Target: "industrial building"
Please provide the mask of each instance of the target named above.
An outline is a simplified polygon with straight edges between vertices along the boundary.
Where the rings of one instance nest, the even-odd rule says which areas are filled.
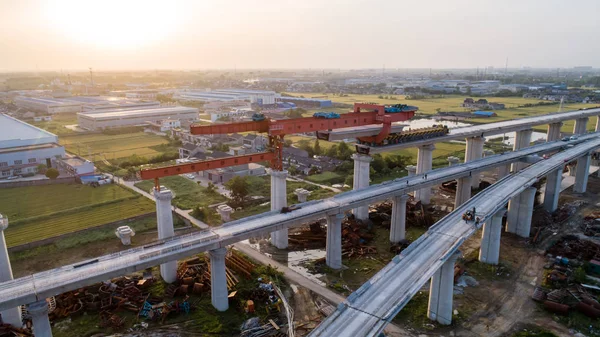
[[[0,114],[0,178],[6,178],[28,173],[36,173],[38,164],[43,164],[49,167],[53,167],[56,159],[65,156],[65,150],[63,146],[58,145],[58,136],[21,121],[4,114]]]
[[[278,102],[290,103],[294,103],[297,107],[306,108],[323,108],[332,107],[332,101],[330,100],[312,98],[290,97],[282,97],[278,98]]]
[[[79,127],[90,130],[94,130],[110,128],[115,128],[129,126],[146,125],[150,122],[155,122],[168,119],[172,120],[189,121],[194,121],[198,119],[198,108],[176,106],[152,108],[133,110],[124,110],[108,111],[92,113],[86,112],[78,113],[78,121]]]
[[[41,112],[46,114],[65,113],[76,113],[81,111],[82,104],[77,102],[47,97],[36,97],[18,96],[14,99],[16,106],[38,112]]]
[[[210,102],[217,101],[248,101],[251,103],[262,105],[274,105],[278,95],[275,91],[270,91],[237,89],[198,90],[189,90],[181,90],[174,94],[173,98],[178,100]]]
[[[18,96],[15,99],[15,104],[20,107],[34,111],[47,114],[64,113],[70,113],[102,111],[117,109],[138,109],[148,107],[159,107],[161,102],[155,101],[145,101],[134,99],[129,99],[117,97],[99,96],[74,96],[62,98]]]

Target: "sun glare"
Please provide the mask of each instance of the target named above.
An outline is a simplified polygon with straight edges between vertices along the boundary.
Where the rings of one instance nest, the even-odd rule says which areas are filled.
[[[165,2],[128,0],[124,1],[104,0],[102,1],[68,1],[50,2],[45,12],[49,21],[58,32],[78,42],[104,48],[127,49],[134,49],[157,42],[166,38],[173,33],[178,22],[176,12],[173,6]]]

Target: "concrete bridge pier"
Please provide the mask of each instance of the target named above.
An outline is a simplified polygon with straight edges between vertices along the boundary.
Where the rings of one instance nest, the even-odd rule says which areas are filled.
[[[529,146],[531,142],[532,129],[526,129],[528,130],[515,131],[515,141],[513,147],[513,152]],[[517,172],[519,171],[528,165],[527,163],[519,162],[513,162],[511,169],[512,172]]]
[[[233,208],[225,204],[221,205],[220,204],[217,208],[217,211],[221,217],[221,219],[223,222],[227,222],[231,220],[231,215],[233,212]]]
[[[600,115],[597,116],[597,121],[595,127],[595,132],[599,132],[600,130]]]
[[[410,177],[416,175],[416,173],[417,167],[414,165],[409,165],[404,168],[407,170],[407,176]],[[413,192],[409,192],[410,195],[415,196],[416,191],[411,191]]]
[[[543,206],[546,211],[551,212],[556,211],[560,194],[562,178],[563,168],[561,168],[548,174],[546,178],[546,184],[545,188]]]
[[[427,145],[423,145],[418,148],[417,169],[416,174],[424,174],[432,170],[432,153],[435,147],[432,143]],[[415,191],[415,199],[420,200],[422,204],[427,205],[430,203],[431,197],[431,187],[427,187],[422,189]]]
[[[466,138],[465,163],[475,160],[481,159],[483,155],[483,149],[485,141],[485,138],[477,136],[478,137],[472,137]],[[481,173],[473,173],[471,183],[471,188],[476,190],[479,186],[479,184]]]
[[[560,131],[563,124],[562,122],[558,122],[554,123],[548,124],[547,133],[547,142],[555,141],[560,139],[560,137],[561,131]]]
[[[458,157],[450,156],[451,157],[447,157],[447,159],[449,163],[448,167],[449,166],[452,166],[457,164],[461,161],[460,160]]]
[[[298,198],[298,202],[301,203],[306,202],[307,200],[308,195],[310,195],[310,191],[307,190],[302,188],[296,188],[294,194],[296,194]]]
[[[513,233],[525,238],[529,237],[534,203],[535,199],[536,188],[528,187],[519,195],[514,197],[509,201],[506,232]]]
[[[499,261],[500,246],[502,226],[502,220],[505,212],[504,208],[495,214],[485,223],[483,227],[481,244],[479,254],[479,261],[488,264],[497,265]]]
[[[392,212],[391,216],[390,239],[391,244],[395,244],[405,239],[406,211],[406,204],[409,196],[405,194],[393,197],[392,200]]]
[[[227,248],[223,247],[209,251],[211,278],[211,297],[212,305],[220,312],[228,310],[228,296],[225,261],[225,256],[227,252]]]
[[[8,218],[0,215],[0,282],[4,282],[13,280],[13,276],[12,269],[5,239],[4,232],[8,226]],[[17,307],[5,310],[1,312],[3,322],[19,328],[23,327],[20,307]]]
[[[156,203],[157,222],[158,236],[159,240],[169,238],[174,236],[173,218],[171,200],[172,202],[173,195],[171,191],[161,185],[160,190],[154,190],[154,195]],[[164,263],[160,265],[160,270],[161,276],[165,282],[172,283],[176,281],[177,277],[177,260]]]
[[[510,174],[511,168],[511,164],[503,164],[497,168],[497,179],[500,179]]]
[[[48,312],[48,302],[44,299],[27,305],[28,310],[31,316],[33,325],[33,332],[36,337],[52,337],[52,332],[49,319]]]
[[[451,324],[453,311],[452,308],[453,298],[454,272],[455,262],[461,255],[461,251],[456,251],[442,266],[434,275],[431,280],[428,307],[428,318],[438,322],[443,325],[447,325]]]
[[[282,208],[287,206],[287,200],[286,179],[289,171],[284,170],[282,171],[270,170],[271,180],[271,211],[277,210],[281,210]],[[288,229],[282,229],[271,233],[271,243],[279,249],[286,249],[288,246]]]
[[[584,134],[587,132],[587,123],[589,119],[588,117],[582,117],[584,118],[580,118],[576,119],[574,125],[573,134],[577,135]]]
[[[370,182],[370,162],[374,159],[370,156],[356,153],[351,156],[354,162],[353,190],[361,189],[369,186]],[[353,213],[356,219],[364,220],[368,220],[368,216],[369,206],[361,206],[353,209]]]
[[[585,193],[586,191],[588,180],[591,158],[590,154],[580,157],[577,161],[576,169],[575,184],[573,190],[577,193]]]
[[[469,176],[457,179],[457,187],[455,197],[455,202],[454,207],[455,209],[470,199],[471,195],[472,177]]]
[[[342,225],[341,225],[344,215],[342,214],[336,214],[327,216],[327,226],[326,249],[326,263],[330,268],[335,269],[340,269],[342,266],[342,232],[341,234]]]

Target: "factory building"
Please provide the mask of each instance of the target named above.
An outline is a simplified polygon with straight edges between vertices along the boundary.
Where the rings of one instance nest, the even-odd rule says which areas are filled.
[[[65,150],[63,146],[58,145],[58,137],[51,133],[4,114],[0,114],[0,178],[5,179],[11,176],[16,176],[29,173],[36,173],[38,165],[43,164],[49,167],[55,166],[55,161],[65,155]]]
[[[278,102],[290,103],[294,103],[297,107],[306,108],[323,108],[332,107],[332,101],[328,100],[312,98],[290,97],[282,97],[278,98]]]
[[[170,107],[148,108],[148,109],[107,111],[96,113],[87,113],[89,112],[78,113],[78,121],[79,127],[90,130],[93,130],[131,126],[146,125],[150,122],[155,122],[167,119],[185,121],[194,121],[198,119],[198,109],[189,107],[175,106]]]
[[[14,100],[16,105],[22,108],[46,114],[67,113],[76,113],[81,111],[82,104],[77,102],[71,101],[66,101],[62,99],[51,98],[47,97],[37,97],[17,96]]]
[[[18,96],[15,99],[15,104],[20,107],[33,111],[47,114],[64,113],[74,113],[90,111],[103,111],[115,109],[137,109],[151,107],[159,107],[161,102],[155,101],[144,101],[117,97],[97,96],[74,96],[62,98]]]
[[[246,101],[260,105],[274,105],[278,94],[273,91],[252,90],[238,89],[228,89],[206,90],[186,90],[188,89],[176,92],[173,97],[175,99],[189,101],[200,101],[204,102],[223,101],[227,102],[232,101]]]

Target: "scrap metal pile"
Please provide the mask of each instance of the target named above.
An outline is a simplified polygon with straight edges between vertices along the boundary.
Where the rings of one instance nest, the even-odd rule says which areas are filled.
[[[585,235],[588,236],[596,237],[600,237],[600,212],[597,211],[585,216],[582,226],[583,224],[583,230]]]
[[[355,219],[351,216],[345,219],[342,223],[342,255],[348,257],[354,257],[377,253],[376,247],[369,245],[374,236],[372,231],[373,225],[379,225],[389,228],[391,222],[392,202],[384,202],[370,207],[369,214],[369,221],[363,221]],[[326,244],[326,229],[325,224],[318,222],[312,222],[308,227],[289,235],[289,243],[291,248],[300,249],[311,249],[324,248]],[[407,203],[407,226],[413,226],[430,227],[434,222],[433,217],[423,207],[419,201],[415,201],[411,196]]]
[[[128,311],[137,314],[137,320],[159,321],[163,322],[170,315],[189,314],[195,307],[196,302],[191,301],[191,294],[199,295],[210,292],[210,261],[204,254],[182,262],[178,268],[177,281],[167,286],[163,291],[158,287],[152,287],[157,281],[150,270],[145,271],[143,275],[127,276],[117,278],[98,284],[61,294],[55,298],[55,307],[49,315],[52,321],[68,317],[76,317],[85,313],[99,315],[101,327],[110,328],[114,330],[120,330],[126,325],[125,318],[118,314]],[[230,249],[226,257],[226,272],[228,289],[232,290],[239,281],[238,276],[249,278],[255,266],[240,254]]]
[[[576,236],[571,235],[563,238],[547,250],[549,261],[544,267],[547,271],[545,275],[545,285],[549,288],[536,287],[531,299],[542,303],[547,310],[559,314],[568,314],[571,310],[576,310],[592,318],[600,318],[600,304],[597,297],[591,292],[600,290],[600,288],[592,285],[585,284],[588,280],[586,269],[590,272],[594,272],[594,266],[598,267],[598,261],[600,257],[600,245],[590,241],[580,239]],[[584,261],[590,261],[590,268],[584,266]]]

